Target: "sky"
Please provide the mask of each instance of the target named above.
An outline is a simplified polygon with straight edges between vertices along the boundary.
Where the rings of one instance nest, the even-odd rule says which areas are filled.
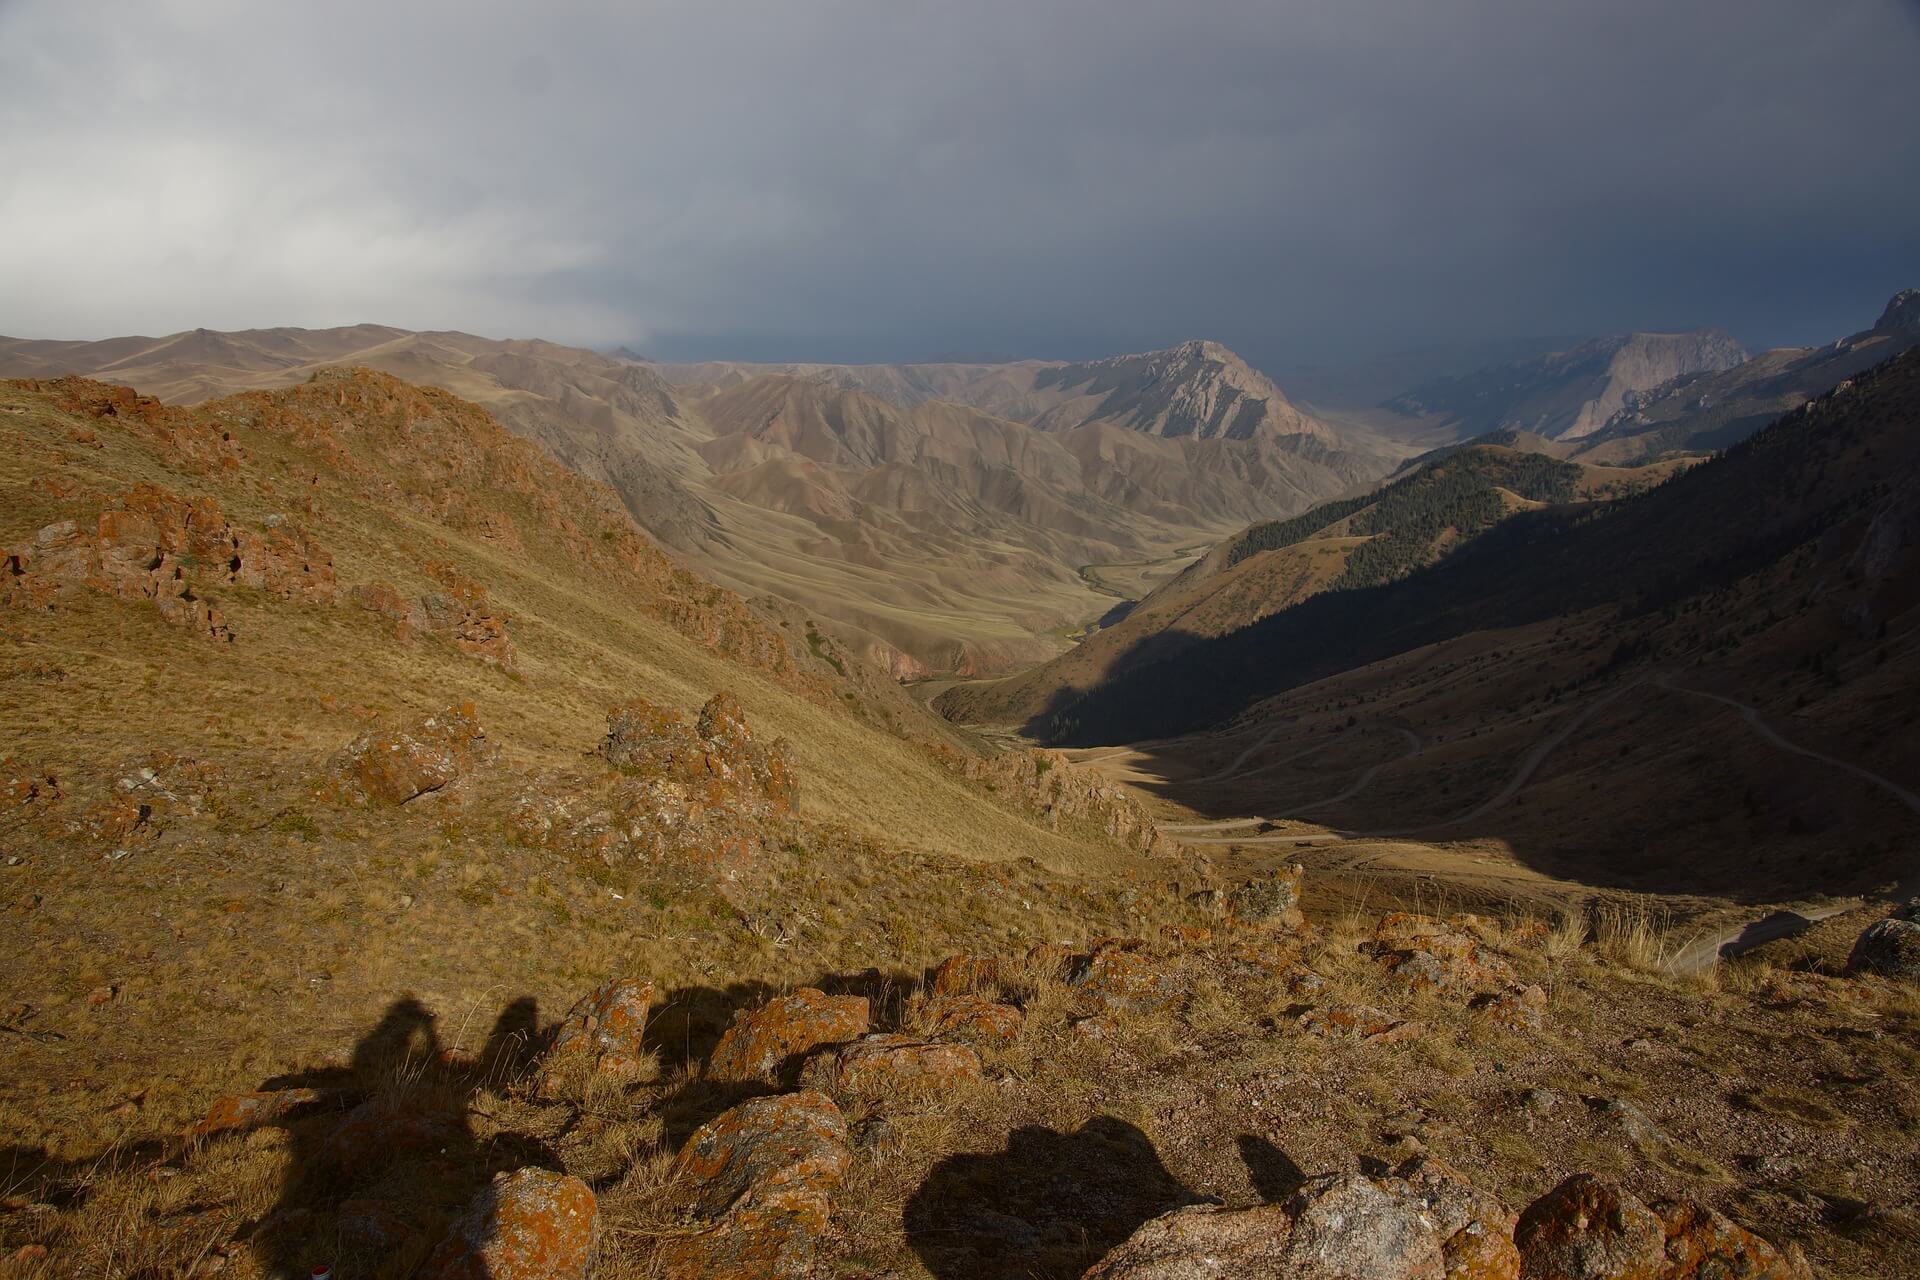
[[[1485,339],[1718,325],[1754,345],[1821,342],[1867,326],[1896,288],[1920,284],[1920,2],[1768,0],[1285,2],[1094,0],[719,0],[650,4],[201,0],[0,0],[0,334],[52,338],[367,321],[636,349],[656,356],[869,361],[1012,354],[1081,358],[1213,337],[1268,368]]]

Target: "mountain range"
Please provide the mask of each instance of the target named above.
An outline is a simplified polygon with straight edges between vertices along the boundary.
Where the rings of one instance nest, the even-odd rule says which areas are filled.
[[[73,372],[114,380],[183,405],[246,388],[298,385],[320,368],[356,363],[470,398],[572,469],[612,486],[644,528],[703,572],[744,592],[797,602],[864,656],[898,675],[1004,669],[1053,655],[1062,635],[1112,605],[1079,571],[1089,564],[1165,559],[1259,517],[1289,514],[1385,472],[1398,454],[1377,441],[1353,442],[1294,408],[1274,386],[1218,344],[1192,342],[1168,351],[1081,364],[824,367],[657,366],[546,343],[362,326],[330,330],[207,331],[86,343],[0,340],[0,373],[23,376]]]

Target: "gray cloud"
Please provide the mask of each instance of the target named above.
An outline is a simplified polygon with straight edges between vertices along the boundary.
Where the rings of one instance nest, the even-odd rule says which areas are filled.
[[[1337,4],[723,0],[647,5],[108,3],[0,0],[0,332],[46,337],[367,320],[703,354],[889,359],[963,350],[1083,355],[1207,334],[1273,366],[1431,340],[1718,323],[1754,341],[1816,341],[1864,324],[1887,294],[1920,278],[1920,115],[1911,108],[1920,14],[1912,3],[1805,4],[1802,0],[1617,0],[1582,6],[1487,0]]]

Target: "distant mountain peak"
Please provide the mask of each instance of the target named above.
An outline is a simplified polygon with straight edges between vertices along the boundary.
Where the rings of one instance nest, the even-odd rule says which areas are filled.
[[[1908,288],[1900,291],[1892,297],[1874,327],[1876,331],[1884,332],[1920,342],[1920,289]]]

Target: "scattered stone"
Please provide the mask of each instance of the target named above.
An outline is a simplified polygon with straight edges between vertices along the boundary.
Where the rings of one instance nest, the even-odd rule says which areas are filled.
[[[856,1095],[945,1092],[966,1081],[978,1081],[984,1077],[978,1054],[967,1045],[926,1041],[899,1034],[875,1033],[809,1058],[800,1078],[807,1087]]]
[[[1419,1022],[1397,1019],[1371,1006],[1337,1006],[1310,1010],[1300,1016],[1296,1023],[1307,1033],[1327,1037],[1345,1037],[1375,1043],[1386,1043],[1417,1038],[1425,1030]]]
[[[1630,1140],[1643,1145],[1662,1145],[1666,1140],[1664,1133],[1645,1111],[1633,1102],[1624,1099],[1588,1098],[1587,1102],[1604,1117],[1617,1125]]]
[[[379,1257],[390,1257],[401,1249],[418,1234],[418,1228],[402,1216],[388,1202],[371,1199],[350,1199],[338,1204],[335,1215],[336,1229],[342,1244],[351,1250]]]
[[[1891,915],[1869,926],[1858,938],[1848,959],[1849,974],[1874,974],[1884,977],[1920,983],[1920,899],[1914,899]]]
[[[321,1102],[323,1095],[317,1090],[308,1087],[281,1090],[253,1092],[223,1096],[213,1103],[204,1117],[186,1130],[188,1137],[204,1138],[218,1133],[248,1129],[285,1120],[302,1110],[311,1108]]]
[[[578,1054],[592,1054],[599,1072],[622,1076],[634,1076],[644,1068],[647,1056],[643,1043],[646,1021],[657,992],[654,983],[630,979],[609,983],[584,997],[572,1007],[553,1039],[551,1060]]]
[[[1520,1096],[1520,1105],[1528,1111],[1537,1114],[1544,1114],[1553,1110],[1561,1101],[1561,1096],[1549,1089],[1537,1087],[1525,1089]]]
[[[94,988],[88,993],[87,1002],[89,1006],[97,1008],[111,1003],[117,995],[117,988],[111,985],[102,985]]]
[[[788,1061],[821,1047],[852,1041],[869,1030],[869,1001],[863,996],[830,996],[816,988],[802,988],[788,995],[770,1000],[751,1012],[740,1010],[712,1053],[707,1074],[717,1080],[747,1080],[767,1078]]]
[[[409,730],[373,730],[359,736],[334,757],[329,767],[331,793],[350,802],[398,805],[443,787],[466,773],[488,755],[487,741],[473,704],[466,702],[424,719]]]
[[[592,1264],[598,1240],[598,1206],[592,1190],[580,1179],[538,1168],[525,1168],[501,1175],[479,1193],[415,1275],[420,1280],[583,1280]]]
[[[837,1107],[822,1093],[808,1092],[754,1099],[732,1108],[693,1134],[672,1167],[690,1219],[711,1225],[699,1233],[670,1239],[659,1259],[666,1276],[679,1280],[695,1277],[779,1278],[803,1275],[811,1265],[816,1241],[828,1223],[832,1193],[841,1184],[851,1160],[846,1123]]]

